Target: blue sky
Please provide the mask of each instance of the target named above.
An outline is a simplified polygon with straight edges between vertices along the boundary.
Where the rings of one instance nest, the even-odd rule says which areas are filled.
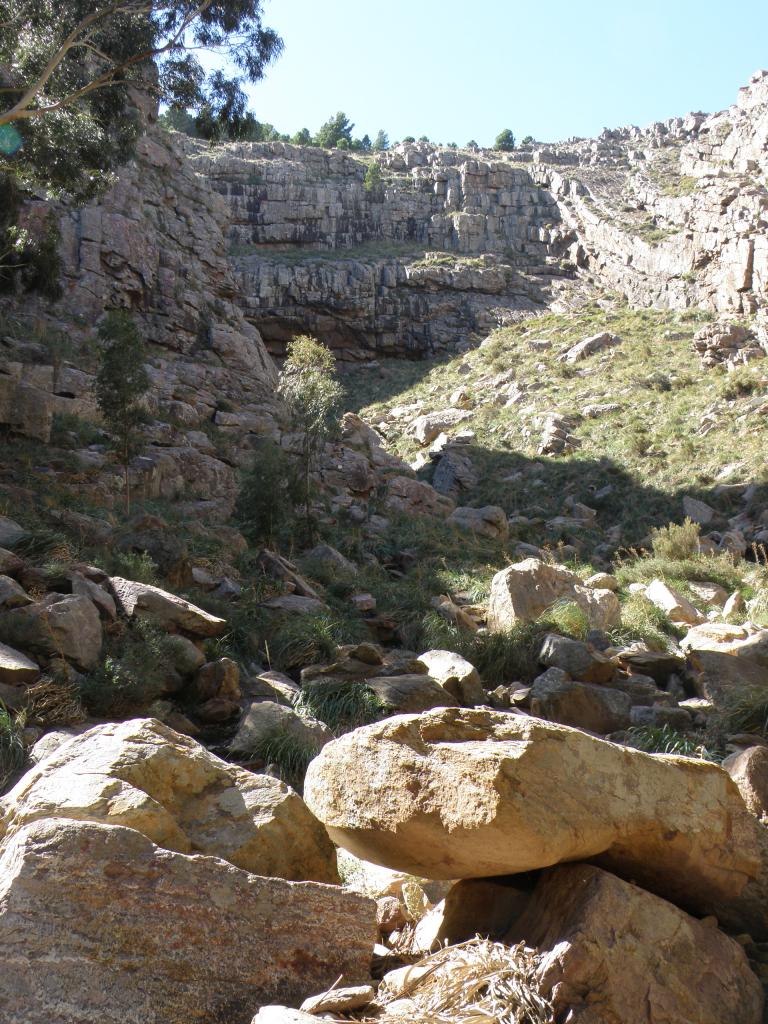
[[[305,126],[312,131],[340,108],[356,123],[355,135],[386,129],[392,140],[425,134],[435,141],[490,144],[501,129],[509,126],[519,138],[529,134],[546,141],[598,134],[602,128],[628,124],[644,125],[693,110],[715,111],[734,103],[737,90],[760,67],[768,66],[768,3],[764,0],[647,0],[630,4],[623,0],[548,0],[547,4],[504,0],[383,0],[265,0],[265,21],[282,35],[287,49],[262,82],[249,89],[255,116],[291,133]]]

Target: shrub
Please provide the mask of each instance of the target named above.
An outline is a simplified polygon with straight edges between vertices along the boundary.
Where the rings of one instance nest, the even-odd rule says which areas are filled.
[[[365,627],[359,620],[347,621],[327,612],[321,612],[316,614],[297,614],[284,619],[281,623],[272,626],[271,635],[266,636],[265,645],[270,663],[281,669],[296,669],[320,662],[332,660],[339,644],[365,639]]]
[[[384,191],[383,178],[380,165],[377,161],[373,160],[368,165],[363,182],[363,186],[366,193],[373,199],[379,200],[383,198]]]
[[[627,732],[626,739],[627,744],[639,750],[649,753],[671,754],[704,760],[717,761],[718,757],[695,739],[675,730],[667,725],[660,727],[647,726],[630,728]]]
[[[0,702],[0,795],[4,792],[7,786],[24,766],[27,757],[23,737],[23,731],[25,720],[23,715],[14,718],[5,705]]]
[[[670,639],[677,634],[665,614],[642,595],[629,594],[621,608],[621,624],[608,631],[610,642],[616,646],[627,646],[638,641],[645,643],[651,650],[662,651],[669,649]]]
[[[156,586],[160,580],[159,568],[147,551],[138,552],[114,550],[110,553],[107,561],[112,575],[119,575],[131,580]]]
[[[721,396],[727,400],[732,400],[749,395],[760,389],[762,385],[760,380],[749,368],[743,367],[729,373],[719,388]]]
[[[249,751],[249,757],[262,761],[266,767],[273,769],[280,779],[300,793],[303,789],[303,782],[308,765],[318,753],[320,747],[308,743],[284,729],[278,729],[257,741]]]
[[[295,463],[286,452],[270,439],[260,439],[256,447],[252,465],[243,478],[235,509],[235,518],[244,536],[253,544],[273,542],[279,534],[283,536],[290,535],[295,518],[295,507],[301,497],[300,483]]]
[[[700,526],[687,517],[682,525],[671,523],[665,527],[651,529],[651,542],[654,555],[664,560],[683,560],[698,554],[700,538]]]
[[[379,720],[393,710],[379,699],[371,688],[360,682],[331,682],[319,681],[303,686],[294,706],[297,712],[323,722],[336,735]]]
[[[515,137],[510,129],[504,129],[496,138],[494,145],[494,149],[501,151],[514,151],[516,143]]]
[[[108,651],[101,665],[94,671],[81,679],[78,685],[78,696],[89,713],[97,717],[122,716],[142,710],[165,692],[173,663],[173,639],[148,620],[137,619],[130,622],[121,636],[112,638]]]

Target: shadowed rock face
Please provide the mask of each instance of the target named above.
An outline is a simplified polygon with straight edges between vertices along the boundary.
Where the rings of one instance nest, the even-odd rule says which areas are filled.
[[[403,715],[357,730],[327,745],[310,766],[304,788],[307,805],[326,826],[333,840],[364,859],[429,878],[467,878],[519,873],[565,861],[594,858],[613,871],[698,912],[713,912],[726,924],[767,935],[765,830],[749,814],[734,783],[723,770],[710,764],[681,758],[649,755],[594,738],[577,730],[518,715],[476,710],[437,709],[420,715]],[[366,773],[355,770],[363,762]]]
[[[28,824],[5,843],[0,863],[0,940],[6,953],[0,973],[0,1001],[5,1024],[181,1024],[248,1024],[258,1006],[269,1001],[297,1002],[332,985],[341,974],[349,985],[367,980],[376,927],[374,901],[337,887],[309,882],[296,883],[251,874],[215,857],[190,856],[160,848],[135,830],[121,826],[53,819]]]

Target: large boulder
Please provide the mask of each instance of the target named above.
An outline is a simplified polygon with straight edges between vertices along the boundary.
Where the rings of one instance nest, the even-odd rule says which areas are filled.
[[[601,684],[609,682],[613,677],[615,669],[611,660],[585,643],[556,634],[548,634],[545,638],[539,653],[539,662],[546,666],[561,669],[574,678],[584,682]]]
[[[737,785],[746,805],[751,812],[768,825],[768,747],[754,746],[731,755],[723,761],[723,766]]]
[[[435,680],[458,701],[465,706],[488,703],[488,696],[482,685],[479,673],[471,663],[455,652],[440,650],[430,650],[421,655],[418,660],[424,666],[431,677]]]
[[[562,566],[549,564],[536,558],[528,558],[497,573],[492,580],[487,619],[488,628],[493,631],[505,631],[518,622],[533,622],[559,601],[573,601],[584,611],[594,629],[604,629],[616,625],[620,617],[620,605],[616,594],[611,591],[583,586],[579,577]]]
[[[768,862],[766,832],[748,812],[734,783],[719,766],[687,758],[648,754],[604,741],[581,731],[522,715],[484,710],[439,709],[420,715],[402,715],[359,729],[328,744],[308,768],[304,799],[338,845],[369,861],[429,878],[457,879],[519,873],[565,861],[589,858],[688,908],[717,915],[724,923],[768,936],[765,869]]]
[[[174,631],[178,630],[202,637],[220,636],[226,628],[226,620],[217,617],[192,604],[186,600],[152,585],[112,576],[110,583],[120,610],[128,617],[144,617],[152,620],[162,627]]]
[[[332,985],[342,975],[346,984],[366,982],[376,929],[374,901],[335,886],[257,876],[212,856],[193,856],[161,848],[134,829],[102,823],[52,819],[28,823],[5,842],[0,860],[0,943],[7,952],[0,975],[0,1002],[4,1024],[222,1024],[248,1024],[258,1004],[279,1001],[293,1004]]]
[[[709,921],[699,921],[662,899],[591,865],[563,865],[545,872],[526,910],[514,925],[506,940],[536,946],[542,956],[536,975],[540,992],[552,1001],[556,1019],[567,1019],[570,1024],[723,1024],[761,1024],[763,999],[761,983],[751,970],[743,948]]]
[[[300,747],[308,751],[317,751],[326,743],[332,739],[332,732],[321,722],[306,718],[298,714],[291,708],[270,700],[252,702],[246,712],[230,745],[232,750],[240,753],[261,755],[265,749],[265,743],[276,737],[288,736]]]
[[[485,506],[480,508],[466,507],[461,506],[455,509],[448,520],[463,530],[493,539],[505,540],[508,536],[509,530],[507,515],[503,509],[497,506]]]
[[[385,705],[399,712],[417,712],[434,708],[455,707],[460,703],[451,694],[448,689],[441,686],[439,682],[428,675],[408,673],[408,674],[388,676],[378,676],[366,679],[366,684]]]
[[[87,671],[95,668],[98,663],[102,645],[102,633],[101,620],[96,606],[86,596],[54,594],[49,594],[39,602],[15,608],[0,614],[0,640],[22,651],[48,658],[63,657],[79,668]]]
[[[444,518],[450,514],[456,505],[451,499],[439,493],[428,483],[405,476],[395,476],[388,481],[386,498],[384,504],[386,509],[391,512],[412,515],[423,515]]]
[[[295,880],[338,882],[334,850],[325,832],[297,794],[276,779],[243,770],[216,757],[197,742],[152,719],[136,719],[122,723],[99,725],[65,743],[25,775],[0,802],[0,840],[29,822],[51,816],[124,825],[141,832],[158,845],[185,854],[199,853],[220,857],[247,871]]]

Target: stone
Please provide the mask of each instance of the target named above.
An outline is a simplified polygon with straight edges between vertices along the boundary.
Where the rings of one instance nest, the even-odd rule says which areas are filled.
[[[0,613],[0,639],[27,652],[48,658],[63,657],[79,668],[87,671],[95,668],[98,663],[102,645],[102,630],[100,616],[94,604],[87,597],[72,595],[48,594],[41,601]]]
[[[200,637],[213,637],[221,635],[226,627],[226,621],[209,613],[185,600],[158,587],[117,577],[111,577],[109,582],[121,612],[129,618],[138,617],[149,618],[163,628],[172,632],[178,630]]]
[[[508,537],[509,529],[506,512],[501,508],[496,506],[485,506],[481,508],[457,507],[448,518],[448,522],[453,523],[461,529],[473,533],[492,539],[504,540]]]
[[[460,655],[450,651],[430,650],[419,656],[418,661],[424,665],[429,676],[434,679],[458,701],[465,706],[470,707],[488,702],[488,696],[482,685],[479,673],[475,667]]]
[[[697,913],[715,913],[726,926],[768,936],[768,901],[765,897],[767,856],[765,832],[748,812],[733,781],[716,765],[691,759],[647,754],[602,740],[581,731],[519,714],[477,709],[438,709],[418,715],[402,715],[360,728],[329,743],[308,768],[304,792],[308,807],[325,825],[333,841],[366,860],[425,877],[453,879],[515,874],[567,861],[589,859]]]
[[[322,827],[310,814],[299,796],[278,780],[243,770],[222,760],[194,741],[151,719],[136,719],[121,723],[98,725],[70,739],[24,776],[0,802],[0,841],[28,823],[45,817],[102,822],[131,827],[164,848],[186,854],[202,854],[219,857],[247,871],[295,880],[338,881],[334,851]]]
[[[599,572],[591,576],[584,581],[584,586],[596,589],[604,589],[616,592],[620,589],[618,581],[613,575],[603,572]]]
[[[395,476],[388,481],[386,498],[384,504],[385,509],[391,512],[418,515],[434,516],[440,518],[446,518],[453,510],[456,504],[449,498],[439,493],[427,483],[405,476]]]
[[[690,496],[686,495],[682,500],[683,511],[686,517],[696,523],[703,526],[709,525],[715,517],[716,513],[714,509],[706,503]]]
[[[680,707],[656,705],[649,706],[640,706],[632,707],[630,717],[630,724],[634,727],[662,728],[667,727],[680,732],[685,732],[691,729],[693,725],[693,721],[687,709]]]
[[[334,988],[318,995],[307,998],[301,1003],[301,1011],[311,1014],[346,1013],[363,1008],[373,1001],[375,993],[373,988],[368,985],[340,988]]]
[[[592,649],[585,643],[555,634],[548,634],[545,638],[539,653],[539,662],[548,667],[555,667],[564,670],[571,678],[590,683],[608,683],[613,677],[616,668],[610,659]]]
[[[230,744],[230,749],[235,752],[260,756],[259,752],[264,742],[284,734],[293,737],[297,743],[312,751],[317,751],[326,743],[332,739],[332,732],[322,723],[298,714],[291,708],[269,700],[252,703],[245,713],[235,735]]]
[[[540,993],[552,1001],[555,1017],[576,1024],[646,1024],[663,1021],[678,1024],[760,1024],[764,1000],[762,990],[741,946],[707,922],[698,920],[664,900],[597,867],[583,864],[562,865],[544,872],[526,909],[513,925],[505,941],[536,946],[542,958],[535,974]]]
[[[668,616],[672,622],[689,624],[694,625],[703,621],[703,616],[688,600],[660,579],[654,579],[647,587],[644,596]]]
[[[19,542],[28,536],[28,532],[17,522],[5,516],[0,516],[0,548],[12,550]]]
[[[565,356],[565,361],[569,363],[575,363],[591,355],[617,345],[621,342],[620,338],[608,332],[600,332],[581,341],[571,347],[567,352]]]
[[[0,573],[16,578],[23,571],[25,564],[23,560],[12,552],[4,548],[0,547]]]
[[[38,665],[24,654],[0,642],[0,683],[12,686],[23,686],[33,683],[39,678],[41,673]]]
[[[528,622],[534,621],[560,600],[573,601],[585,612],[592,628],[603,629],[616,625],[620,617],[620,605],[617,596],[610,590],[594,589],[582,586],[579,577],[562,566],[551,565],[536,558],[528,558],[497,573],[492,579],[487,618],[488,628],[492,631],[505,631],[519,621]]]
[[[27,605],[32,604],[33,600],[15,580],[7,576],[0,575],[0,610],[4,610]]]
[[[167,648],[170,652],[173,669],[183,677],[192,676],[205,662],[205,653],[191,640],[179,633],[169,638]]]
[[[263,606],[272,610],[288,614],[313,615],[327,610],[327,606],[320,599],[293,594],[286,594],[264,601]]]
[[[319,544],[302,555],[304,561],[311,563],[319,563],[348,575],[355,576],[358,571],[357,566],[343,555],[335,548],[327,544]]]
[[[381,702],[398,712],[416,712],[428,710],[433,708],[458,707],[459,703],[446,688],[427,674],[401,674],[403,675],[371,677],[366,680],[366,685],[372,689]]]
[[[749,658],[735,656],[719,651],[697,650],[688,652],[685,675],[696,695],[711,701],[716,708],[726,708],[743,692],[763,693],[768,694],[768,669]]]
[[[609,687],[577,682],[569,679],[562,670],[554,668],[538,677],[534,682],[530,694],[530,711],[533,716],[603,735],[627,728],[630,723],[631,699],[627,694]]]
[[[503,939],[512,924],[524,911],[530,899],[532,886],[527,875],[461,880],[452,885],[444,900],[426,914],[415,928],[416,947],[420,952],[429,953],[447,944],[451,945],[472,939],[476,935],[496,941]]]
[[[197,671],[191,686],[192,693],[197,700],[202,701],[215,697],[219,697],[236,701],[240,699],[240,671],[238,665],[230,658],[225,657],[203,664]]]
[[[705,604],[723,607],[728,599],[728,592],[722,587],[713,583],[692,581],[688,583],[689,588],[696,596],[700,600]]]
[[[447,410],[433,412],[417,417],[409,427],[409,432],[420,445],[424,446],[429,444],[442,432],[448,428],[455,426],[472,416],[470,412],[456,409],[445,409]]]
[[[737,785],[749,811],[766,824],[768,824],[768,748],[761,746],[754,746],[729,756],[721,764]]]
[[[116,604],[112,596],[100,585],[75,572],[70,575],[73,594],[86,597],[93,602],[99,612],[102,619],[108,621],[114,621],[117,616]]]
[[[276,1005],[262,1007],[252,1019],[251,1024],[317,1024],[317,1017],[299,1010]]]
[[[194,1020],[204,1024],[248,1024],[258,1003],[299,1001],[330,986],[341,976],[351,985],[366,982],[376,930],[374,901],[337,887],[310,882],[295,882],[252,874],[216,857],[184,854],[159,847],[136,830],[117,825],[55,818],[28,823],[5,842],[0,862],[0,943],[14,952],[0,973],[0,999],[6,1024],[123,1024],[127,1021],[161,1024]]]

